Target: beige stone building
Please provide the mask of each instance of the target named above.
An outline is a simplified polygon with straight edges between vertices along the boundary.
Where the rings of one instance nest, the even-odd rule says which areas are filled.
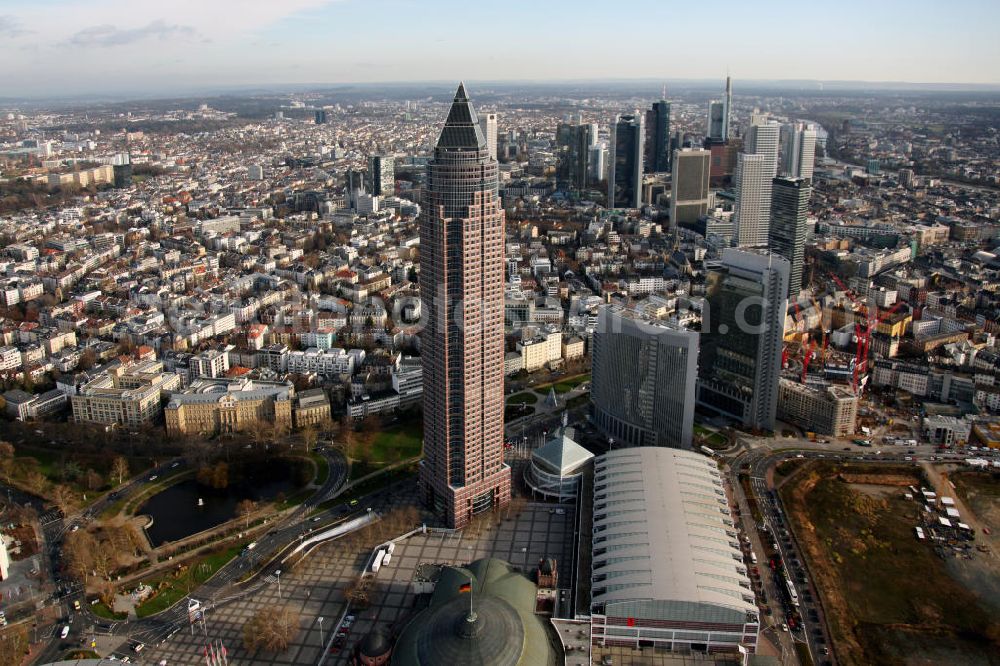
[[[322,426],[327,424],[331,421],[330,404],[329,399],[324,389],[319,388],[302,391],[297,395],[294,410],[294,421],[297,428],[308,426]]]
[[[164,410],[167,432],[171,435],[208,435],[246,431],[264,423],[289,429],[293,426],[293,402],[295,391],[291,383],[258,381],[242,378],[237,380],[217,379],[201,379],[194,381],[185,392],[174,394]]]
[[[779,383],[779,393],[777,406],[778,418],[788,421],[807,430],[819,434],[840,437],[854,434],[857,415],[858,399],[850,390],[841,386],[830,386],[816,387],[802,384],[792,380],[782,378]]]
[[[134,426],[146,424],[157,420],[162,410],[161,403],[161,394],[180,388],[180,378],[175,373],[162,373],[162,364],[157,362],[150,364],[143,364],[128,369],[118,368],[96,378],[83,386],[78,394],[70,397],[74,421],[112,425],[116,424]]]

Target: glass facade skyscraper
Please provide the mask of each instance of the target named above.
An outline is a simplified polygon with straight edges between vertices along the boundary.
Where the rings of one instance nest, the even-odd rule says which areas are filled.
[[[707,312],[703,313],[698,390],[698,403],[707,409],[734,418],[747,427],[773,431],[776,416],[785,312],[787,303],[789,261],[776,254],[727,248],[723,253],[721,267],[709,274],[707,286]]]
[[[680,448],[691,448],[698,358],[698,333],[659,321],[645,318],[635,312],[609,306],[601,308],[593,340],[592,399],[595,423],[619,446],[666,446]]]
[[[645,164],[645,172],[650,173],[662,173],[671,170],[671,151],[670,120],[671,104],[663,99],[653,103],[650,109],[646,111]]]
[[[588,124],[560,123],[557,127],[556,140],[558,161],[556,175],[558,188],[580,191],[586,189],[590,180],[590,170],[591,150],[596,142],[596,125]]]
[[[615,122],[612,140],[612,149],[609,178],[608,208],[639,208],[641,199],[643,160],[645,137],[644,119],[642,115],[619,115]]]
[[[789,288],[788,297],[795,299],[802,287],[802,280],[807,227],[808,205],[811,193],[811,180],[802,178],[775,177],[772,182],[772,198],[769,249],[787,259],[790,263]]]

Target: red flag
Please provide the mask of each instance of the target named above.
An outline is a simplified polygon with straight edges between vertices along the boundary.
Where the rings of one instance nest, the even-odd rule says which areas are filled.
[[[636,626],[635,625],[635,618],[633,617],[628,617],[627,620],[627,626],[632,627]]]
[[[458,591],[461,593],[471,592],[471,583],[465,583],[461,585],[460,584]]]

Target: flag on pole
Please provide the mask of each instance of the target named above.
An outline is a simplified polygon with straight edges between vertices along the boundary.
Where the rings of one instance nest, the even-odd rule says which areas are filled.
[[[459,586],[459,590],[457,590],[461,593],[465,593],[473,591],[472,590],[471,582],[469,583],[465,583]]]

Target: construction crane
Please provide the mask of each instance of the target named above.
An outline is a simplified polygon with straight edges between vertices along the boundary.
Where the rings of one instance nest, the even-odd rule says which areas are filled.
[[[875,331],[879,323],[895,312],[904,303],[898,302],[891,308],[880,313],[876,304],[869,305],[860,301],[853,292],[843,282],[839,277],[830,272],[830,276],[840,289],[844,291],[856,307],[855,313],[861,317],[855,319],[855,335],[857,339],[855,361],[852,382],[852,387],[855,394],[859,394],[859,377],[867,372],[872,335]]]
[[[813,356],[816,346],[816,342],[811,340],[805,349],[803,358],[802,377],[801,381],[805,385],[807,378],[807,374],[810,362]]]

